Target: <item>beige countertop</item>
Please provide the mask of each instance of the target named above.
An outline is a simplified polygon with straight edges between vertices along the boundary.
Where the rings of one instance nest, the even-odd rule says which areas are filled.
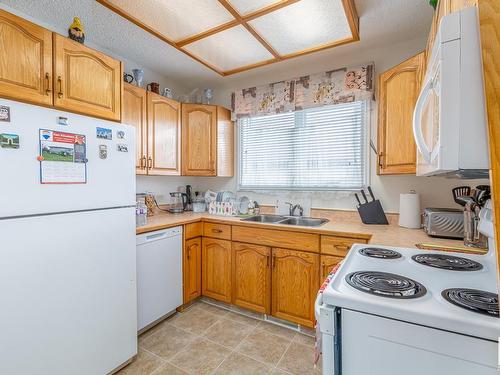
[[[187,212],[179,214],[172,214],[164,212],[157,212],[155,215],[147,218],[147,225],[136,228],[136,233],[139,234],[200,221],[199,220],[220,222],[235,225],[255,227],[262,227],[272,229],[312,233],[345,237],[364,238],[370,240],[369,243],[374,244],[404,247],[415,247],[415,244],[424,243],[445,246],[463,246],[463,241],[429,237],[421,229],[411,229],[400,227],[392,220],[390,225],[369,225],[361,223],[360,218],[350,217],[344,217],[336,215],[329,217],[330,221],[318,227],[288,226],[290,225],[249,222],[241,221],[240,217],[230,217],[210,215],[207,213],[199,213]]]

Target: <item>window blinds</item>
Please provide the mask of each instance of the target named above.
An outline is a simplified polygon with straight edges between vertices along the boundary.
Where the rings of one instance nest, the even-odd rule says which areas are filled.
[[[366,118],[367,104],[364,100],[350,103],[331,105],[275,115],[239,119],[240,159],[239,182],[240,189],[328,190],[343,190],[358,189],[365,185],[366,167]]]

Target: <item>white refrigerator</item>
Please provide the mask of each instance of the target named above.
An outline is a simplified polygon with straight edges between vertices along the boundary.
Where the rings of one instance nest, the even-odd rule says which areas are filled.
[[[19,375],[106,375],[137,354],[137,322],[135,220],[135,135],[133,127],[47,108],[0,99],[0,355],[0,374]]]

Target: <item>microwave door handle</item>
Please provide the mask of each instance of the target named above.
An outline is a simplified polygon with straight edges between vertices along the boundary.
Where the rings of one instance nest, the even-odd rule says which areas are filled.
[[[413,131],[416,144],[417,148],[427,162],[430,163],[431,161],[431,154],[425,142],[422,131],[421,123],[423,106],[433,87],[433,81],[429,80],[424,86],[417,100],[415,107],[413,118]]]

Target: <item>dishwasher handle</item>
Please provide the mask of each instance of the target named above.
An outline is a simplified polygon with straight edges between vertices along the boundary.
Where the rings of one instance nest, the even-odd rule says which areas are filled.
[[[177,227],[175,228],[171,228],[166,230],[149,233],[142,234],[137,236],[137,245],[149,243],[165,239],[182,235],[182,227]]]

